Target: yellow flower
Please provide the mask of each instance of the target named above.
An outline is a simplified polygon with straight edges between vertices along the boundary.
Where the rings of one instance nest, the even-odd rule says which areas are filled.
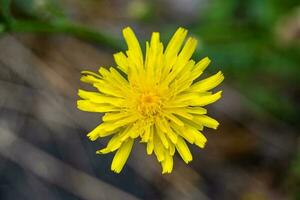
[[[79,90],[78,94],[82,99],[77,102],[78,109],[85,111],[105,113],[102,118],[103,122],[87,135],[93,141],[101,137],[112,136],[106,148],[97,151],[97,153],[102,154],[116,151],[111,167],[114,172],[119,173],[122,169],[131,151],[135,138],[146,144],[147,154],[151,155],[153,151],[162,166],[162,173],[170,173],[173,168],[173,157],[176,150],[187,164],[192,160],[192,156],[187,145],[186,141],[203,149],[207,140],[201,132],[204,126],[215,129],[220,125],[216,120],[207,116],[207,110],[202,107],[217,101],[221,96],[221,91],[214,93],[209,91],[221,83],[225,77],[219,72],[203,80],[196,80],[210,63],[210,59],[206,57],[196,63],[191,57],[197,46],[197,40],[191,37],[184,43],[187,33],[184,28],[179,28],[173,36],[165,50],[160,40],[159,33],[153,32],[150,42],[146,42],[146,53],[144,58],[138,41],[132,29],[128,27],[123,30],[123,35],[128,46],[126,53],[120,52],[113,55],[118,68],[99,68],[99,74],[88,71],[83,71],[81,81],[88,83],[95,87],[98,91],[94,92]]]

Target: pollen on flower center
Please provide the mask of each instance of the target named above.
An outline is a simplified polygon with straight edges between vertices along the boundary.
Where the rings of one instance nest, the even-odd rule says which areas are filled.
[[[152,92],[144,92],[146,93],[142,93],[139,97],[138,104],[138,110],[143,116],[150,117],[157,115],[161,109],[162,104],[161,97],[158,95]]]

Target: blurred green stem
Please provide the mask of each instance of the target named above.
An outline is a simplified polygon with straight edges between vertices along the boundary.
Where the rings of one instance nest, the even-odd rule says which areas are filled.
[[[41,21],[37,19],[28,20],[16,19],[10,14],[10,8],[11,0],[0,0],[0,33],[5,32],[19,32],[52,33],[63,33],[68,34],[87,40],[91,42],[95,42],[104,46],[110,48],[114,50],[120,49],[123,47],[119,44],[123,44],[118,39],[110,35],[103,32],[94,30],[89,28],[69,21],[64,19],[59,20]],[[1,18],[3,19],[1,24]]]
[[[0,10],[2,13],[3,17],[5,21],[10,21],[11,18],[10,13],[10,8],[11,0],[0,0],[0,6],[1,4]]]
[[[8,30],[12,32],[26,32],[49,33],[64,33],[73,35],[77,37],[101,44],[102,44],[107,47],[114,49],[114,50],[122,48],[121,43],[119,40],[107,34],[103,33],[99,31],[93,30],[84,26],[82,26],[69,22],[65,21],[55,22],[44,22],[36,21],[16,20],[12,20],[8,25]]]
[[[5,26],[4,25],[0,23],[0,34],[5,31]]]

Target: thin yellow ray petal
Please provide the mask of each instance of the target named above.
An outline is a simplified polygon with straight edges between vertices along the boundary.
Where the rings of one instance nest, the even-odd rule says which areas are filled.
[[[206,137],[198,130],[195,128],[191,126],[185,126],[185,130],[186,130],[188,134],[192,135],[192,136],[194,139],[194,145],[195,143],[198,147],[203,148],[204,148],[205,145],[207,141]]]
[[[179,55],[172,69],[172,70],[164,80],[162,84],[167,85],[169,85],[184,68],[187,63],[188,65],[189,60],[191,57],[196,48],[197,42],[197,40],[193,38],[189,38]]]
[[[113,159],[111,166],[111,170],[117,173],[120,173],[128,158],[132,148],[134,141],[133,139],[128,139],[128,140],[124,142],[118,150]]]
[[[158,161],[161,162],[163,159],[164,161],[164,147],[159,137],[156,132],[154,132],[153,137],[154,152],[156,156]]]
[[[201,124],[196,123],[196,122],[193,117],[193,120],[191,120],[178,116],[179,119],[186,125],[186,124],[190,126],[194,127],[198,130],[203,130],[203,125]]]
[[[113,96],[118,97],[124,98],[126,95],[126,94],[118,89],[115,88],[110,85],[109,84],[109,83],[105,81],[101,81],[101,82],[94,83],[93,86],[98,89],[98,90],[104,94]]]
[[[110,70],[108,70],[102,67],[99,68],[99,73],[102,74],[103,78],[107,83],[111,87],[115,90],[123,91],[122,92],[123,94],[127,92],[129,89],[129,85],[128,81],[121,76],[113,67],[110,67]]]
[[[222,91],[220,91],[216,93],[211,95],[205,95],[200,97],[196,99],[191,100],[190,103],[191,106],[203,106],[213,103],[219,99],[221,98]]]
[[[130,27],[127,27],[123,29],[123,35],[128,47],[128,50],[133,52],[134,58],[138,60],[139,64],[143,65],[143,57],[142,50],[141,50],[139,42],[135,35],[133,31]]]
[[[189,113],[199,115],[208,113],[207,112],[207,110],[205,108],[199,107],[188,107],[184,109]]]
[[[81,98],[90,100],[92,103],[101,104],[111,104],[113,106],[119,107],[123,107],[125,102],[125,100],[121,98],[110,97],[105,95],[103,95],[97,92],[91,92],[79,89],[78,94]]]
[[[149,141],[147,143],[147,154],[150,155],[151,155],[154,149],[153,138],[150,137]]]
[[[107,122],[108,125],[105,128],[106,131],[111,131],[120,127],[128,125],[138,120],[139,117],[135,115],[131,115],[131,116],[124,118],[116,122],[112,122],[112,123]]]
[[[193,160],[192,155],[187,145],[184,140],[180,137],[178,137],[178,141],[176,145],[175,145],[178,152],[184,161],[184,162],[188,163]]]
[[[99,134],[99,133],[102,129],[102,124],[99,125],[90,132],[87,134],[87,135],[91,141],[94,141],[100,137]]]
[[[200,115],[195,117],[194,118],[195,122],[196,122],[203,125],[204,126],[215,129],[217,129],[218,125],[219,127],[219,122],[212,118],[205,115]]]
[[[89,100],[78,100],[77,103],[77,108],[83,111],[94,112],[109,112],[118,111],[121,109],[114,106],[106,104],[100,104],[94,103]]]
[[[189,37],[182,50],[178,56],[178,60],[176,64],[174,65],[179,65],[175,67],[180,67],[181,64],[181,67],[183,67],[182,65],[183,62],[187,62],[191,57],[196,49],[197,45],[197,41],[195,38]],[[180,63],[181,61],[182,63]]]
[[[165,148],[168,148],[169,147],[169,143],[166,137],[164,130],[160,129],[163,128],[164,128],[159,121],[160,120],[157,120],[155,125],[156,129],[155,129],[157,134],[159,137],[161,141]]]
[[[195,66],[193,70],[192,69],[191,77],[193,80],[200,76],[203,72],[209,65],[211,62],[211,61],[208,57],[204,57],[206,58],[201,59]]]
[[[90,140],[94,141],[98,138],[100,137],[104,137],[110,135],[111,135],[118,131],[119,130],[109,131],[104,130],[105,124],[106,123],[103,123],[97,126],[97,127],[87,134],[87,136],[88,136]]]
[[[168,76],[167,75],[170,71],[177,60],[177,55],[179,52],[187,34],[187,30],[183,28],[179,27],[171,39],[165,50],[164,55],[164,67],[162,72],[162,76],[164,77]]]
[[[193,119],[193,115],[189,114],[187,109],[185,108],[171,108],[173,109],[168,109],[168,111],[174,114],[178,115],[187,119],[193,120],[191,119]]]
[[[135,131],[135,127],[134,124],[129,124],[131,125],[127,125],[127,127],[125,131],[124,131],[120,137],[120,139],[122,142],[128,139],[130,136],[133,130],[134,131]]]
[[[141,135],[142,139],[141,142],[148,142],[149,140],[151,131],[152,125],[148,125],[145,127],[145,131],[143,135]]]
[[[168,151],[165,151],[165,158],[162,162],[161,164],[162,166],[162,174],[169,173],[171,173],[173,168],[173,158],[169,153]]]
[[[188,31],[185,29],[181,27],[180,26],[174,34],[167,46],[165,52],[166,57],[176,56],[180,50],[181,47],[184,41]]]
[[[191,69],[194,65],[195,62],[192,60],[191,60],[184,66],[184,70],[183,70],[177,74],[177,77],[170,85],[171,90],[174,90],[174,95],[176,95],[188,89],[189,87],[193,82],[193,81],[191,78]]]
[[[128,112],[112,112],[110,113],[106,113],[102,118],[102,119],[104,122],[107,121],[113,121],[118,120],[120,119],[128,116],[132,114]]]
[[[181,127],[175,124],[176,123],[171,123],[171,126],[174,131],[179,135],[177,138],[178,141],[178,137],[180,137],[180,136],[184,138],[185,139],[190,143],[193,144],[195,140],[195,137],[194,139],[193,135],[188,134],[188,133],[185,128],[186,126],[185,127]]]
[[[150,45],[147,50],[147,59],[145,64],[145,68],[147,76],[144,78],[147,80],[145,80],[148,85],[151,84],[153,85],[155,82],[159,82],[161,76],[161,72],[163,65],[162,66],[163,50],[163,46],[161,42],[160,41],[160,37],[159,33],[155,32],[153,32],[151,38]]]
[[[101,75],[98,74],[94,72],[86,70],[82,70],[84,71],[81,71],[82,76],[92,76],[98,79],[102,79]]]
[[[170,127],[170,125],[168,121],[164,118],[161,118],[160,124],[159,122],[158,124],[168,137],[171,141],[172,143],[176,143],[177,141],[177,134],[175,133],[174,132]]]
[[[218,85],[224,80],[224,76],[220,70],[219,72],[214,75],[210,76],[210,77],[203,80],[199,81],[195,83],[191,86],[190,90],[194,92],[201,92],[209,90],[214,88]]]
[[[135,123],[134,126],[135,127],[134,131],[131,132],[130,135],[131,138],[134,139],[141,135],[141,133],[142,135],[144,131],[144,127],[142,127],[141,128],[140,123]]]
[[[127,74],[128,70],[128,61],[126,56],[123,52],[119,52],[117,53],[116,53],[112,56],[114,56],[114,59],[117,65],[117,67],[125,73]]]
[[[84,75],[80,78],[80,82],[81,81],[85,83],[92,84],[96,83],[101,82],[102,79],[100,79],[90,75]]]
[[[164,113],[165,117],[169,119],[175,123],[179,126],[184,126],[184,123],[175,116],[173,114],[169,113]]]
[[[126,87],[124,88],[129,89],[129,83],[117,70],[112,67],[110,69],[111,74],[110,72],[110,74],[113,79],[116,80],[117,83],[120,84],[121,87]]]
[[[169,152],[172,157],[175,153],[175,145],[172,143],[170,143]],[[176,140],[176,142],[177,142],[177,141]]]
[[[121,133],[114,135],[110,140],[105,148],[100,150],[96,151],[97,154],[106,154],[112,152],[116,150],[121,146],[122,142],[120,139],[120,137]]]

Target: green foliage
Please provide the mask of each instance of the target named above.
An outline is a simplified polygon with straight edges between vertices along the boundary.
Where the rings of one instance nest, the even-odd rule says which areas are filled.
[[[63,8],[60,4],[58,0],[13,0],[13,5],[20,13],[34,18],[38,18],[41,20],[48,20],[61,19],[65,18],[65,14]]]
[[[76,37],[82,38],[92,42],[96,42],[97,43],[113,49],[117,49],[121,48],[120,43],[117,39],[106,33],[99,30],[93,30],[89,28],[71,21],[65,16],[63,8],[60,5],[58,0],[1,0],[1,5],[0,22],[4,23],[0,27],[0,31],[19,32],[54,33],[63,33],[72,35]],[[14,10],[14,15],[11,14],[11,10]]]
[[[293,94],[286,91],[286,88],[292,88],[300,83],[299,77],[300,73],[299,62],[300,64],[300,52],[299,43],[292,43],[286,46],[282,46],[279,42],[275,31],[278,25],[278,21],[284,17],[291,15],[291,10],[295,9],[297,4],[291,0],[283,2],[278,0],[253,0],[249,1],[227,0],[229,1],[215,0],[201,17],[198,23],[191,25],[190,29],[201,40],[202,46],[201,50],[197,52],[197,57],[207,55],[213,58],[213,65],[218,67],[222,66],[226,77],[226,81],[231,82],[253,101],[279,118],[293,123],[298,126],[299,119],[296,117],[300,110],[297,100],[293,99]]]
[[[9,20],[11,18],[10,15],[10,5],[11,1],[9,0],[0,0],[1,10],[0,8],[2,21],[3,20]]]
[[[5,26],[4,25],[0,23],[0,34],[5,31]]]

